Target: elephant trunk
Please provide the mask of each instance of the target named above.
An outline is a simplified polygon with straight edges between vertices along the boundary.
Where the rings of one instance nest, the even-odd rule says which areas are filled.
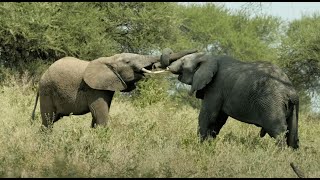
[[[172,51],[170,52],[170,51],[166,49],[168,48],[164,49],[164,51],[162,57],[161,55],[160,62],[161,66],[159,67],[163,68],[167,67],[169,65],[173,62],[181,58],[186,55],[198,52],[198,50],[194,49],[189,50],[181,51],[177,53],[172,53]]]
[[[182,61],[180,60],[176,60],[178,61],[175,61],[168,66],[167,65],[166,70],[174,74],[180,74],[182,70]]]
[[[163,69],[170,65],[173,62],[189,54],[192,54],[198,52],[198,50],[194,49],[189,50],[181,51],[177,53],[173,53],[172,49],[166,48],[162,51],[162,55],[159,57],[153,57],[154,59],[154,63],[153,68],[158,68]]]
[[[167,48],[166,47],[163,51],[163,53],[161,56],[143,55],[145,60],[146,61],[140,61],[141,64],[139,65],[138,66],[141,71],[147,72],[145,71],[147,67],[151,66],[154,68],[158,68],[163,69],[172,63],[172,62],[177,60],[183,57],[183,56],[197,52],[199,50],[194,50],[196,49],[182,51],[175,53],[173,53],[171,49]],[[143,70],[142,69],[142,68],[146,68]],[[149,71],[148,73],[150,73]]]

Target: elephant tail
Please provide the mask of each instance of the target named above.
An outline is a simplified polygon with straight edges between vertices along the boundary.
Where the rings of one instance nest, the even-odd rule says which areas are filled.
[[[39,89],[37,92],[34,108],[32,114],[33,115],[31,116],[33,121],[35,118],[35,112],[38,100],[39,96]]]
[[[291,104],[293,108],[292,107],[292,112],[291,112],[289,117],[287,119],[288,129],[287,129],[288,131],[286,137],[287,135],[287,145],[295,149],[299,148],[298,128],[298,123],[299,105],[299,101],[295,101],[294,104],[291,100],[290,102]]]

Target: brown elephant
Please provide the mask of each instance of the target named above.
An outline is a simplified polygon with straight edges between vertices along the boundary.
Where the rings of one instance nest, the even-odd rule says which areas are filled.
[[[194,53],[195,49],[188,51],[182,51],[178,53],[173,53],[168,51],[169,54],[158,56],[142,55],[131,53],[122,53],[107,57],[103,57],[90,61],[81,60],[73,57],[65,57],[56,61],[45,71],[40,80],[34,108],[32,114],[32,120],[34,118],[38,99],[40,95],[40,108],[42,121],[42,125],[47,127],[57,121],[64,116],[72,115],[82,115],[91,112],[92,116],[92,122],[91,127],[98,125],[106,126],[108,117],[107,117],[113,96],[115,91],[129,92],[135,89],[135,83],[144,77],[144,73],[158,73],[149,70],[158,63],[159,65],[161,59],[167,58],[171,60],[176,60],[188,54]]]

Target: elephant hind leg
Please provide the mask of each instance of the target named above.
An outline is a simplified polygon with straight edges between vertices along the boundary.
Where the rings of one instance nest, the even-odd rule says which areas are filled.
[[[275,121],[279,123],[272,123],[272,126],[265,127],[263,128],[270,136],[271,137],[277,139],[277,145],[281,147],[284,147],[286,144],[286,135],[287,125],[284,123],[280,123],[286,121],[282,121],[278,120],[280,121]]]
[[[57,120],[61,118],[61,116],[60,115],[56,113],[56,109],[53,102],[51,97],[49,96],[41,96],[40,99],[40,108],[42,121],[42,125],[46,127],[52,127],[53,123],[57,121]]]

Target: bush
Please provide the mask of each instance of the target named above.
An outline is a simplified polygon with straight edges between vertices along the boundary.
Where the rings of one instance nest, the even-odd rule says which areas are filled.
[[[140,80],[137,84],[137,89],[131,92],[132,103],[137,106],[141,107],[145,107],[149,105],[151,105],[158,102],[165,102],[169,100],[169,96],[168,91],[169,87],[169,83],[166,79],[166,75],[156,74],[158,75],[147,75],[146,79]]]

